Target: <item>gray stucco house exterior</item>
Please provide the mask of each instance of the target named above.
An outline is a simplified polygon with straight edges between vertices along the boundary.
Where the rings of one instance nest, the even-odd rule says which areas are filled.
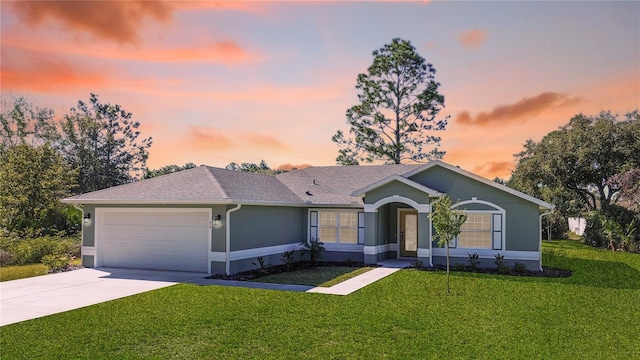
[[[492,266],[495,254],[502,254],[508,264],[522,263],[532,270],[541,269],[541,218],[553,205],[440,161],[433,161],[426,164],[313,167],[272,176],[234,171],[205,166],[64,199],[65,203],[73,204],[83,210],[82,247],[82,264],[88,267],[122,267],[204,272],[214,274],[235,273],[253,268],[257,257],[262,256],[271,264],[279,264],[282,252],[299,249],[300,240],[318,239],[325,244],[324,260],[374,263],[386,259],[402,258],[422,261],[426,265],[443,264],[445,252],[432,240],[433,230],[429,217],[432,200],[444,194],[449,195],[456,205],[467,212],[468,218],[459,237],[451,245],[451,263],[467,263],[468,254],[478,253],[483,266]]]

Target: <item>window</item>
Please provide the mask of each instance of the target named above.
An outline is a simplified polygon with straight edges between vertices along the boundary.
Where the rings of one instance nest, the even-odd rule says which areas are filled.
[[[463,248],[488,249],[500,250],[502,247],[502,214],[490,213],[481,213],[467,212],[467,219],[461,228],[461,232],[457,240],[457,248]]]
[[[354,211],[310,211],[310,237],[321,241],[325,243],[336,243],[357,244],[363,242],[364,228],[364,218],[363,213],[359,213]]]

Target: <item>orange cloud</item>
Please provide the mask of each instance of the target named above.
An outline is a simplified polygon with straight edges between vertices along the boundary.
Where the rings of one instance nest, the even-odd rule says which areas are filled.
[[[311,165],[306,163],[297,165],[296,164],[286,163],[287,164],[282,164],[277,167],[277,170],[293,171],[291,170],[295,169],[300,170],[313,166]]]
[[[473,119],[467,110],[458,114],[455,120],[457,124],[464,125],[491,126],[514,122],[521,123],[526,122],[529,118],[549,109],[562,107],[576,104],[582,101],[582,97],[570,98],[566,94],[553,92],[545,92],[534,97],[524,98],[513,104],[496,106],[493,110],[480,112]]]
[[[487,35],[487,29],[473,29],[471,30],[465,31],[460,34],[458,38],[463,47],[472,49],[473,48],[477,48],[481,46],[485,42]]]
[[[239,134],[240,138],[249,143],[253,147],[266,148],[286,150],[290,148],[274,137],[270,135],[256,134],[250,134]]]
[[[4,50],[0,74],[0,81],[4,89],[43,92],[53,92],[90,85],[95,88],[105,85],[109,79],[102,72],[85,64],[72,63],[61,59],[55,56],[38,56],[28,51]]]
[[[190,126],[187,136],[187,143],[194,148],[201,150],[229,150],[233,148],[285,151],[290,150],[290,147],[271,135],[266,134],[239,132],[221,130],[213,127],[199,126]]]
[[[48,21],[55,21],[61,23],[63,27],[72,32],[79,31],[88,33],[95,37],[114,41],[118,43],[137,43],[139,39],[138,29],[142,26],[145,18],[151,18],[157,21],[164,22],[171,20],[173,9],[170,2],[153,1],[141,1],[131,0],[129,1],[22,1],[12,3],[13,9],[29,26],[39,26]]]
[[[190,126],[189,128],[188,141],[191,146],[201,150],[222,150],[232,146],[232,141],[218,130],[213,128]]]
[[[497,162],[495,161],[491,161],[480,165],[475,166],[473,170],[474,173],[480,174],[487,178],[492,179],[496,177],[504,178],[506,174],[510,174],[514,166],[513,162],[505,161],[501,161]],[[507,178],[511,176],[507,176]]]

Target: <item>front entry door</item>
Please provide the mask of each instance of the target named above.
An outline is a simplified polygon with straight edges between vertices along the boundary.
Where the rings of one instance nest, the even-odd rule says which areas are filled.
[[[418,215],[416,210],[400,210],[400,232],[399,237],[400,257],[417,257],[418,233]]]

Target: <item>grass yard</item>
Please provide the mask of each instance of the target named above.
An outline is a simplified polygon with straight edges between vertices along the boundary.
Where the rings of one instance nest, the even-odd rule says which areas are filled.
[[[338,296],[253,289],[182,284],[69,312],[2,327],[0,334],[1,359],[71,358],[78,359],[165,358],[199,359],[204,358],[264,359],[404,359],[408,358],[469,359],[640,359],[640,255],[592,249],[571,241],[561,241],[543,245],[551,266],[571,269],[575,274],[569,278],[542,278],[499,276],[473,273],[452,273],[452,295],[445,295],[445,272],[402,270],[348,296]]]
[[[329,266],[320,266],[313,268],[305,269],[296,271],[273,274],[250,280],[256,282],[286,284],[305,285],[325,287],[330,287],[351,278],[373,269],[372,267],[365,267]]]
[[[10,266],[4,266],[0,267],[0,281],[7,281],[37,276],[46,275],[47,273],[47,266],[41,263],[37,264],[18,265]]]

